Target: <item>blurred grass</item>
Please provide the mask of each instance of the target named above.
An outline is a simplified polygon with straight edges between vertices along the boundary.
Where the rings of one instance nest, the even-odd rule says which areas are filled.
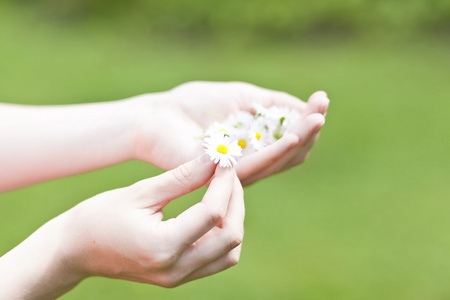
[[[450,299],[450,232],[449,137],[450,125],[448,121],[450,69],[449,45],[424,39],[404,44],[391,40],[366,42],[350,41],[344,43],[318,40],[309,44],[269,43],[236,39],[211,41],[167,37],[140,37],[125,30],[112,30],[100,25],[62,27],[38,21],[24,11],[17,11],[5,6],[0,11],[0,101],[30,104],[63,104],[113,100],[148,92],[166,90],[186,81],[197,80],[242,80],[269,88],[286,91],[305,99],[315,90],[326,89],[331,100],[326,126],[308,161],[301,166],[257,183],[246,189],[246,233],[241,261],[236,267],[223,273],[170,290],[141,284],[98,278],[88,279],[61,299],[141,299],[145,297],[177,299]],[[0,194],[1,255],[11,249],[45,222],[85,199],[103,191],[123,186],[160,173],[158,169],[141,162],[132,161],[105,169]],[[172,216],[201,198],[201,191],[170,204],[167,213]]]

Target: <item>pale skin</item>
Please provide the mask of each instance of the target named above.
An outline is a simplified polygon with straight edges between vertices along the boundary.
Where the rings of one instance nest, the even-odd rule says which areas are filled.
[[[91,276],[103,276],[172,287],[219,272],[238,263],[243,235],[244,206],[241,182],[245,185],[297,165],[305,160],[321,129],[329,101],[324,91],[312,95],[307,103],[285,93],[268,90],[244,83],[191,82],[162,93],[148,94],[118,101],[88,104],[59,106],[28,106],[0,104],[0,141],[0,192],[43,181],[93,170],[133,159],[143,160],[170,171],[127,187],[102,193],[85,201],[45,224],[18,246],[0,258],[0,299],[52,299],[68,291],[85,278]],[[235,168],[218,168],[202,154],[201,138],[203,130],[220,115],[224,117],[237,110],[249,110],[253,101],[267,105],[289,106],[297,110],[303,115],[297,130],[261,151],[242,158]],[[163,221],[162,208],[171,201],[206,184],[210,186],[201,201],[173,219]]]

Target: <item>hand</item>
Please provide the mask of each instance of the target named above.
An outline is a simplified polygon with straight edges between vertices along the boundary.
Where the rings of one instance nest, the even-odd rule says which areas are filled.
[[[233,168],[216,167],[206,156],[189,162],[159,176],[141,181],[131,186],[103,193],[85,201],[45,225],[17,247],[0,259],[0,288],[0,298],[14,295],[7,290],[16,288],[21,293],[29,292],[33,299],[54,297],[68,290],[85,277],[90,276],[102,276],[123,279],[169,287],[173,287],[189,281],[216,273],[233,265],[239,260],[241,243],[243,235],[244,205],[242,188]],[[201,202],[191,207],[175,218],[163,221],[162,209],[172,200],[204,185],[210,180],[209,187]]]
[[[250,105],[256,101],[266,106],[276,105],[289,107],[300,111],[302,118],[297,129],[293,134],[288,134],[273,144],[260,151],[247,156],[240,159],[236,167],[236,171],[242,183],[246,185],[275,173],[285,170],[303,162],[317,139],[319,132],[325,121],[325,116],[329,102],[325,92],[315,92],[306,104],[295,97],[285,93],[264,89],[250,84],[237,82],[224,83],[214,82],[190,82],[179,86],[165,93],[141,96],[139,101],[138,110],[146,115],[140,115],[138,131],[136,142],[136,157],[154,164],[166,170],[173,168],[201,154],[203,150],[202,143],[202,137],[206,128],[214,121],[220,121],[218,117],[226,118],[229,114],[241,110],[251,110]]]
[[[74,209],[79,236],[72,240],[72,246],[78,248],[73,256],[80,258],[74,260],[73,267],[93,275],[100,275],[148,283],[170,287],[218,272],[236,263],[239,257],[240,248],[235,249],[241,242],[243,234],[243,222],[244,214],[243,191],[233,169],[216,167],[209,161],[202,163],[199,158],[157,177],[141,181],[127,188],[106,192],[84,202]],[[201,202],[191,207],[176,218],[164,221],[162,210],[170,201],[206,184],[211,178],[211,183]]]
[[[172,169],[198,156],[203,153],[202,138],[205,130],[212,122],[225,118],[231,113],[241,110],[250,110],[251,103],[258,102],[266,106],[274,105],[291,107],[300,111],[302,118],[295,133],[286,135],[275,143],[258,152],[242,158],[236,168],[237,174],[243,184],[248,184],[277,172],[287,169],[304,161],[315,142],[319,131],[324,123],[324,117],[329,101],[324,92],[315,92],[306,103],[286,93],[268,90],[245,83],[235,83],[191,82],[179,86],[167,92],[143,95],[120,101],[70,105],[48,106],[33,106],[0,104],[0,126],[9,130],[0,131],[0,138],[3,142],[0,153],[0,192],[55,178],[81,173],[119,163],[133,158],[147,161],[167,170]],[[31,156],[29,149],[33,149]]]

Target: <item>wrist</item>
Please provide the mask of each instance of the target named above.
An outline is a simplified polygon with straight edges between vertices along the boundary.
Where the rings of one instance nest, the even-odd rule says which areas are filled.
[[[133,138],[131,153],[132,158],[149,162],[155,164],[153,152],[154,152],[155,147],[158,147],[158,141],[161,135],[164,131],[162,124],[164,124],[164,119],[176,108],[171,106],[169,100],[169,92],[160,92],[141,95],[124,100],[126,101],[129,109],[129,113],[132,117],[134,122],[133,128],[131,133]]]
[[[102,151],[104,156],[109,157],[113,164],[119,162],[123,162],[135,158],[135,153],[136,129],[139,123],[138,121],[139,109],[131,99],[106,102],[102,116],[98,123],[100,128],[104,124],[106,130],[102,131],[102,135],[98,135],[99,139],[105,139],[102,143],[103,147]]]
[[[12,250],[0,258],[0,299],[52,299],[58,297],[71,289],[79,283],[85,276],[75,269],[71,267],[71,258],[67,249],[66,237],[71,234],[66,232],[67,224],[67,215],[63,214],[48,222],[31,235],[24,241]]]

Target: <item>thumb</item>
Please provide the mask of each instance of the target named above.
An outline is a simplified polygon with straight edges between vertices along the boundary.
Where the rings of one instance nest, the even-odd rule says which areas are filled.
[[[133,185],[145,199],[157,200],[155,204],[161,208],[168,204],[172,200],[183,195],[191,192],[203,186],[210,180],[214,173],[216,165],[210,160],[209,155],[205,154],[204,155],[177,167],[158,176],[140,181]]]

